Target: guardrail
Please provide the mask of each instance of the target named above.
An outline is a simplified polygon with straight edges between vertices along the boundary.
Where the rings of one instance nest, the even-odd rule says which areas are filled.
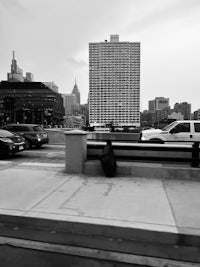
[[[87,159],[90,160],[99,159],[99,156],[106,144],[111,143],[116,159],[116,160],[129,161],[133,160],[162,162],[164,161],[176,163],[179,162],[186,162],[191,164],[191,167],[199,167],[200,160],[199,155],[200,150],[199,145],[200,142],[194,141],[196,142],[171,141],[166,142],[166,144],[161,144],[153,142],[138,142],[137,134],[128,137],[122,136],[118,139],[116,135],[105,133],[103,135],[99,133],[96,137],[93,135],[93,139],[90,135],[87,143]]]

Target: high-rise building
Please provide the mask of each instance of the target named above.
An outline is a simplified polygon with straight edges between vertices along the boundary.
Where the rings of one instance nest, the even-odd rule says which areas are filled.
[[[148,105],[150,114],[151,113],[155,113],[155,100],[149,100]]]
[[[33,74],[30,72],[26,72],[26,76],[25,81],[28,82],[33,82],[34,80]]]
[[[7,81],[10,82],[32,82],[34,81],[33,74],[31,72],[27,72],[26,75],[26,77],[23,76],[23,71],[17,64],[17,60],[15,58],[15,54],[14,50],[12,54],[13,56],[11,66],[11,72],[9,73],[7,73]]]
[[[149,103],[149,111],[150,113],[154,113],[158,110],[170,109],[169,108],[169,98],[161,97],[157,97],[153,100],[151,100],[147,103]]]
[[[15,58],[15,53],[13,50],[13,56],[11,66],[11,72],[7,74],[7,78],[9,82],[23,82],[24,80],[23,74],[23,70],[20,68],[19,67],[17,64],[17,60]]]
[[[80,105],[80,93],[78,87],[76,83],[76,78],[75,80],[75,84],[72,91],[72,94],[76,95],[76,99],[77,103],[76,104]]]
[[[65,112],[65,116],[72,116],[76,105],[77,100],[76,99],[76,95],[74,94],[64,94],[63,96],[64,104]]]
[[[155,110],[163,110],[167,108],[169,108],[169,98],[161,97],[156,97],[155,100]]]
[[[103,42],[95,42],[89,43],[89,121],[91,126],[99,125],[100,126],[111,123],[117,126],[140,126],[140,42],[119,42],[119,35],[110,35],[110,43],[106,40]]]
[[[175,103],[174,107],[174,111],[176,112],[180,112],[184,117],[184,120],[190,120],[191,118],[191,104],[190,104],[187,102],[183,102],[181,103]]]

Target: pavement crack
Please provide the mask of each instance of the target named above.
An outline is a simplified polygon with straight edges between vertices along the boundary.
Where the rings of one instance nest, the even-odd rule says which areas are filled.
[[[165,179],[162,180],[164,190],[169,204],[172,215],[175,225],[175,226],[178,230],[176,218],[173,208],[173,207],[171,203],[170,198],[168,194],[165,182]]]
[[[46,199],[53,193],[55,192],[70,180],[74,177],[73,176],[69,176],[71,177],[68,177],[65,181],[60,184],[50,192],[42,198],[34,205],[28,210],[23,214],[25,215],[30,212],[41,203]]]
[[[104,193],[103,195],[106,196],[108,196],[110,192],[111,192],[114,185],[113,183],[106,183],[107,187],[107,189]]]
[[[87,179],[74,191],[68,199],[64,201],[60,207],[61,208],[67,209],[65,206],[67,203],[71,201],[71,199],[75,197],[78,192],[84,187],[87,185],[88,181],[88,179]]]
[[[113,182],[109,182],[105,181],[106,182],[97,182],[97,184],[102,184],[107,186],[107,188],[103,194],[104,196],[108,196],[109,194],[112,190],[115,185]]]

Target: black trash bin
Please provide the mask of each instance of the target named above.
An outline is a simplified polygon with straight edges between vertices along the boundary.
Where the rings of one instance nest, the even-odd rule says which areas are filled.
[[[109,177],[114,177],[116,176],[116,172],[117,166],[116,160],[111,144],[111,142],[109,142],[103,150],[99,157],[101,162],[102,167],[106,176]]]

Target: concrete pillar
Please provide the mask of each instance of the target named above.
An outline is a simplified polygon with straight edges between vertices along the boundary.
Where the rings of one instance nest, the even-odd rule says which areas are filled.
[[[78,130],[73,130],[71,131],[67,131],[63,134],[65,134],[65,172],[68,173],[83,173],[83,165],[87,158],[87,132]]]

